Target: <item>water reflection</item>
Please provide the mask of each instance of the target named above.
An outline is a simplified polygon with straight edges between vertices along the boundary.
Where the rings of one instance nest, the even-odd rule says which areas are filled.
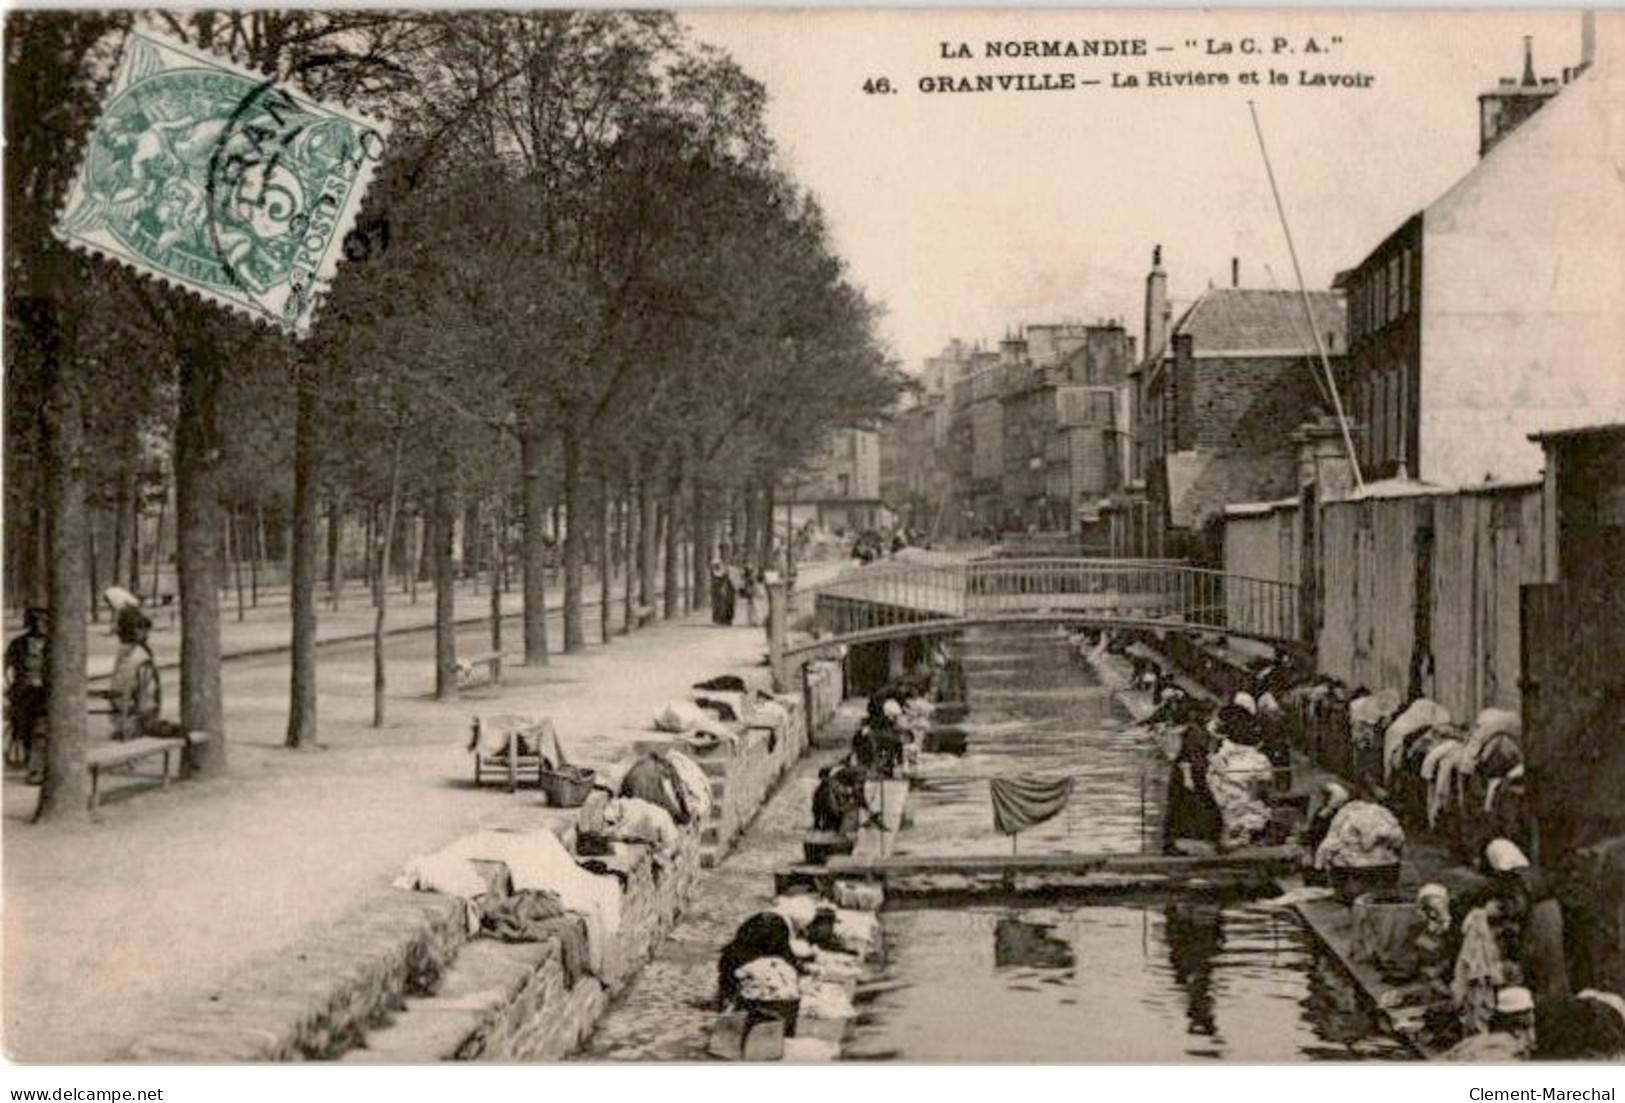
[[[1075,957],[1069,943],[1054,936],[1052,927],[1010,916],[999,918],[994,933],[994,962],[997,969],[1023,968],[1070,971],[1075,964]]]
[[[1213,963],[1224,942],[1223,912],[1216,904],[1169,903],[1163,910],[1165,938],[1173,979],[1183,989],[1188,1030],[1193,1034],[1211,1036],[1217,1033],[1213,987]]]

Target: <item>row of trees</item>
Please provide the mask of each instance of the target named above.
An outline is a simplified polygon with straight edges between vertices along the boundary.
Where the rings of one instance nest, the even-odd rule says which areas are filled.
[[[76,815],[83,806],[87,487],[140,483],[144,440],[163,441],[173,473],[182,652],[180,722],[215,735],[196,765],[204,775],[224,770],[228,752],[219,673],[222,547],[230,516],[268,505],[289,518],[293,663],[286,745],[309,745],[317,731],[314,659],[321,503],[343,502],[372,516],[374,579],[387,578],[403,515],[428,517],[439,621],[438,687],[453,686],[451,540],[458,516],[497,533],[518,519],[525,660],[545,663],[550,645],[544,596],[549,511],[562,517],[562,648],[582,648],[588,539],[605,567],[615,540],[635,570],[638,601],[677,613],[683,547],[701,579],[722,518],[740,514],[753,556],[769,547],[775,485],[817,450],[831,428],[873,424],[906,384],[875,338],[876,307],[845,279],[817,205],[783,173],[765,130],[763,88],[664,13],[551,12],[11,13],[7,38],[6,457],[9,558],[42,548],[42,589],[54,616],[50,751],[40,816]],[[106,263],[65,251],[48,232],[126,33],[146,24],[391,121],[390,149],[310,337],[296,341]],[[381,582],[375,592],[380,640],[386,605]]]

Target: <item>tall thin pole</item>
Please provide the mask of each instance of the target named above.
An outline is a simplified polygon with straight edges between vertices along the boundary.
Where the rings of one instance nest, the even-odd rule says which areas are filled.
[[[1334,378],[1319,330],[1316,326],[1313,311],[1303,278],[1299,261],[1259,121],[1254,101],[1249,100],[1248,104],[1274,200],[1298,283],[1310,330],[1325,373],[1335,412],[1349,458],[1357,489],[1363,491],[1364,482]]]

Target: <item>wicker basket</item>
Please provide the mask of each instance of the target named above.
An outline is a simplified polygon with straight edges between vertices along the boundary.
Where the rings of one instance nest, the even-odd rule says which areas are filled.
[[[539,783],[549,805],[560,808],[579,808],[586,800],[593,786],[595,774],[593,769],[566,765],[555,771],[543,767],[539,771]]]

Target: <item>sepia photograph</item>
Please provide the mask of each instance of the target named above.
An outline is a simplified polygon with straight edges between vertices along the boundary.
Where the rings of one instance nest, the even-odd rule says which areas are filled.
[[[1625,12],[1617,9],[552,8],[7,8],[4,35],[4,782],[0,805],[0,1046],[15,1099],[154,1101],[190,1065],[525,1066],[685,1065],[744,1095],[751,1065],[1219,1065],[1532,1065],[1476,1078],[1471,1099],[1613,1100],[1625,1047]],[[620,1092],[603,1068],[576,1068],[546,1091]],[[1328,1068],[1269,1089],[1360,1090]]]

